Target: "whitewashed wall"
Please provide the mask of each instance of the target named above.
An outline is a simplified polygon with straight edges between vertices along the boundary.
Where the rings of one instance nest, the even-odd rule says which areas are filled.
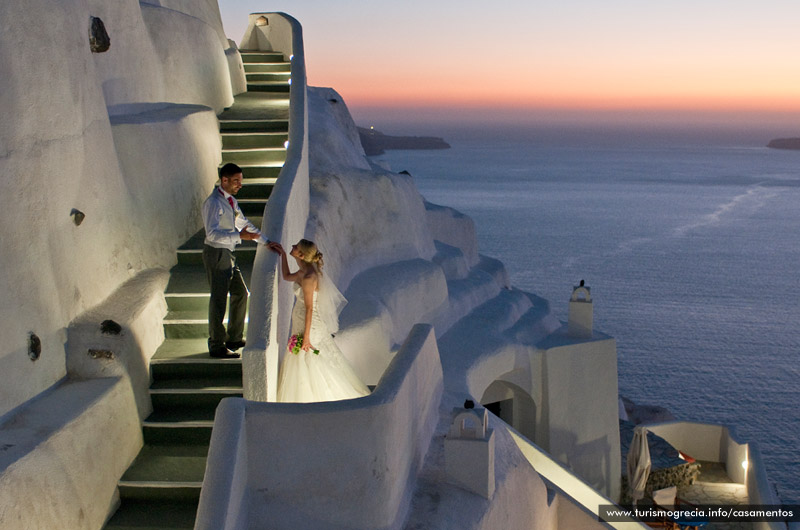
[[[564,463],[590,485],[611,499],[618,499],[620,494],[621,461],[617,409],[618,392],[616,368],[616,345],[614,340],[607,337],[585,342],[564,340],[555,337],[540,346],[543,351],[542,385],[549,390],[544,394],[542,408],[548,436],[546,448],[554,458]]]
[[[0,528],[37,528],[99,529],[117,500],[116,482],[142,446],[140,418],[148,412],[149,359],[163,335],[165,270],[176,261],[175,249],[202,226],[200,207],[217,178],[221,145],[216,114],[232,102],[226,46],[215,0],[140,3],[136,0],[32,0],[0,3],[0,73],[0,106],[3,110],[3,125],[0,129],[0,193],[5,200],[0,216],[5,231],[0,243],[0,337],[0,444],[8,450],[0,452]],[[112,46],[105,53],[92,53],[88,42],[91,16],[103,20]],[[120,337],[99,337],[99,323],[109,317],[124,326]],[[90,359],[87,348],[102,346],[114,351],[114,359]],[[41,338],[41,356],[34,362],[28,355],[31,332]],[[74,208],[86,214],[79,227],[70,214]]]
[[[408,511],[416,474],[421,466],[438,419],[438,409],[443,389],[441,366],[432,327],[421,325],[415,327],[372,394],[355,400],[307,404],[246,402],[231,399],[218,409],[196,530],[273,529],[317,528],[378,530],[401,527]]]
[[[78,315],[103,301],[118,285],[146,268],[171,266],[175,259],[174,249],[201,225],[199,206],[215,180],[221,144],[214,114],[233,101],[217,4],[210,0],[198,3],[171,2],[169,8],[141,4],[135,0],[108,2],[97,0],[32,0],[0,3],[4,29],[0,34],[0,104],[4,116],[0,136],[0,192],[6,200],[0,215],[3,227],[0,286],[3,301],[0,312],[0,417],[66,376],[65,348],[67,325]],[[90,15],[102,19],[111,38],[111,48],[105,53],[91,53],[89,45]],[[27,355],[30,332],[41,338],[42,356],[34,363]],[[76,227],[69,214],[74,208],[86,213],[84,223]]]

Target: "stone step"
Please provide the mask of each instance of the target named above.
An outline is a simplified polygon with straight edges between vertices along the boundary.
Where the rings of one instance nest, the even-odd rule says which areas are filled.
[[[194,408],[183,410],[157,410],[152,413],[144,420],[143,425],[167,428],[186,428],[212,426],[215,412],[215,408]]]
[[[204,228],[201,228],[196,232],[179,247],[178,248],[179,251],[184,249],[195,248],[202,248],[204,243],[205,236],[205,232]],[[244,241],[236,247],[238,252],[244,249],[254,249],[257,247],[257,243],[253,241]],[[260,223],[262,219],[259,217],[254,218],[248,218],[255,224]]]
[[[183,374],[177,378],[160,378],[154,381],[150,388],[151,393],[160,392],[189,392],[196,391],[211,392],[222,391],[234,393],[242,391],[242,385],[241,370],[235,375],[227,376],[215,374],[202,377],[187,377]]]
[[[118,485],[121,501],[124,503],[130,501],[174,501],[199,502],[202,485],[202,479],[198,482],[154,482],[138,481],[134,482],[126,481],[120,481]]]
[[[190,409],[210,409],[215,410],[221,400],[227,397],[242,397],[243,393],[240,382],[238,388],[226,388],[222,387],[197,389],[178,389],[174,388],[162,389],[150,389],[150,395],[154,410],[168,410],[176,413]]]
[[[284,62],[244,63],[244,70],[248,73],[265,73],[270,72],[291,73],[291,62]]]
[[[247,72],[247,68],[245,68],[246,74],[246,79],[248,83],[260,83],[265,82],[284,83],[288,83],[291,78],[291,73],[275,72]]]
[[[284,82],[271,82],[267,81],[251,82],[248,79],[247,86],[247,90],[253,92],[290,92],[290,83]]]
[[[178,443],[190,445],[193,444],[209,447],[213,425],[213,421],[191,422],[186,422],[182,424],[168,424],[156,422],[148,423],[143,423],[143,435],[145,443],[154,445],[161,444],[173,444]]]
[[[288,132],[289,127],[288,120],[282,119],[255,119],[243,120],[227,119],[219,118],[220,127],[221,133],[236,132]]]
[[[174,266],[170,271],[170,278],[165,293],[168,294],[206,294],[210,292],[206,273],[201,260],[200,263],[185,264],[181,263]],[[250,279],[252,268],[244,260],[244,257],[249,253],[254,253],[256,249],[244,251],[236,250],[237,264],[240,252],[243,257],[243,261],[239,265],[246,284],[250,286]]]
[[[266,200],[271,194],[277,179],[278,178],[244,178],[242,187],[237,194],[237,200],[258,198]],[[248,169],[243,168],[243,172],[246,171],[250,173]]]
[[[207,311],[172,311],[168,312],[163,324],[164,328],[165,338],[170,339],[208,338],[208,312]],[[248,322],[246,317],[244,328],[246,336],[248,326]],[[223,323],[227,328],[227,316]]]
[[[150,361],[152,382],[149,392],[154,410],[142,423],[145,445],[118,483],[121,505],[105,527],[111,530],[193,529],[204,476],[215,411],[222,399],[243,396],[241,359],[216,359],[209,356],[207,346],[209,289],[202,259],[204,232],[201,228],[178,249],[178,264],[170,270],[170,279],[165,292],[169,312],[164,321],[165,340]],[[279,94],[236,98],[234,107],[225,111],[220,123],[223,146],[223,163],[235,162],[244,168],[244,182],[238,198],[242,211],[259,227],[264,208],[285,160],[288,135],[287,102]],[[245,53],[241,56],[259,83],[278,81],[288,87],[288,65],[280,53]],[[237,261],[248,284],[257,247],[255,242],[248,241],[237,247]],[[255,111],[260,120],[246,119]]]
[[[219,121],[227,121],[280,120],[289,121],[290,97],[288,93],[252,92],[244,92],[234,96],[234,105],[218,115]]]
[[[177,411],[154,411],[142,424],[145,444],[156,445],[170,444],[195,445],[193,444],[209,446],[213,425],[214,410],[202,409],[189,409]]]
[[[268,63],[285,62],[284,55],[280,52],[275,52],[255,50],[240,50],[240,53],[243,63]]]
[[[197,249],[183,249],[178,251],[178,265],[203,266],[202,257],[202,248]],[[241,269],[250,268],[254,261],[256,253],[256,248],[243,248],[239,247],[235,252],[237,261]],[[207,283],[202,294],[207,294],[209,289]],[[167,293],[168,297],[171,293]]]
[[[202,247],[193,249],[182,249],[178,251],[178,265],[203,266],[202,257]],[[235,251],[237,262],[242,269],[249,269],[252,265],[254,261],[256,253],[256,247],[243,247],[241,244]],[[207,284],[203,292],[205,294],[209,293]]]
[[[194,529],[197,509],[197,501],[136,501],[130,500],[123,503],[117,511],[103,528],[107,530],[175,530]]]
[[[283,161],[257,165],[251,164],[239,164],[243,171],[243,183],[245,186],[250,179],[255,179],[259,180],[264,179],[277,179],[283,166]]]
[[[221,132],[223,149],[250,148],[273,147],[285,147],[288,140],[288,131],[260,132]]]
[[[240,208],[246,217],[248,217],[255,215],[261,215],[263,216],[266,205],[268,201],[266,199],[258,198],[243,198],[238,200]]]
[[[143,447],[132,464],[120,479],[120,483],[132,488],[137,488],[137,482],[163,488],[173,485],[180,487],[190,487],[199,486],[203,480],[208,452],[208,448],[201,445],[168,444],[148,445]]]
[[[209,335],[207,320],[199,319],[182,319],[176,316],[176,312],[167,313],[172,321],[164,323],[165,339],[208,338]]]
[[[232,162],[240,166],[265,166],[285,163],[286,155],[286,148],[282,147],[249,148],[222,149],[222,160],[223,164]]]
[[[169,312],[184,311],[193,311],[197,312],[205,310],[207,311],[209,307],[210,294],[206,293],[202,294],[196,293],[190,294],[166,294],[165,297],[167,304],[167,308]]]
[[[219,359],[211,358],[208,353],[207,340],[203,338],[196,338],[192,339],[171,339],[165,340],[156,352],[150,362],[151,372],[155,385],[161,381],[202,379],[219,378],[223,381],[234,379],[241,381],[242,371],[240,359]]]

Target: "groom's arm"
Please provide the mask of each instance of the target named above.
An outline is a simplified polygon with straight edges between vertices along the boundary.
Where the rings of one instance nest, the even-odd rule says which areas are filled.
[[[235,223],[238,229],[247,233],[255,234],[258,236],[251,239],[254,240],[261,244],[268,245],[270,240],[264,236],[258,228],[244,216],[237,203],[237,210],[235,217]]]

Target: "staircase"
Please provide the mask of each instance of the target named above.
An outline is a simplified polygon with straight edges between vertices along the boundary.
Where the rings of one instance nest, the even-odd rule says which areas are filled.
[[[269,52],[249,50],[240,50],[247,82],[247,92],[277,92],[288,93],[291,82],[290,75],[290,62],[285,61],[282,52]]]
[[[193,528],[202,484],[216,407],[224,397],[242,397],[242,367],[240,359],[212,359],[207,352],[209,292],[202,257],[204,233],[202,229],[178,249],[178,263],[170,270],[171,276],[165,294],[169,311],[164,321],[165,340],[151,360],[152,384],[150,390],[154,411],[143,423],[144,447],[118,483],[121,505],[104,527],[108,530],[164,530]],[[264,208],[285,160],[288,142],[289,88],[290,63],[284,61],[281,53],[242,51],[249,91],[236,96],[233,106],[219,116],[223,146],[222,163],[233,162],[243,168],[243,186],[237,196],[241,209],[256,226],[260,226]],[[236,249],[237,260],[248,285],[256,252],[256,243],[247,240]]]

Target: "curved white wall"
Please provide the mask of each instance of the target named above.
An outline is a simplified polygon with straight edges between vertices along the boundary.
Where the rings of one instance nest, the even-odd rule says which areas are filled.
[[[372,530],[400,528],[408,510],[416,474],[421,467],[437,422],[442,390],[442,372],[433,331],[430,326],[420,325],[415,328],[372,394],[360,399],[314,404],[258,403],[229,399],[218,409],[205,480],[198,512],[197,530],[230,530],[244,528],[294,529],[299,528],[356,529]]]
[[[174,249],[200,226],[199,205],[215,179],[220,156],[220,143],[215,113],[232,101],[227,62],[219,24],[218,8],[211,0],[183,5],[187,13],[128,0],[110,3],[98,0],[35,0],[0,3],[0,20],[8,21],[0,35],[0,102],[4,115],[4,127],[0,131],[0,192],[6,201],[0,215],[3,225],[0,288],[4,301],[0,311],[0,417],[66,376],[65,352],[66,328],[75,317],[104,300],[119,284],[146,268],[171,266],[175,259]],[[90,15],[102,18],[112,44],[107,53],[91,53],[89,45]],[[35,363],[28,358],[28,344],[31,331],[41,338],[42,355]],[[74,207],[87,215],[80,227],[73,224],[70,213]]]

